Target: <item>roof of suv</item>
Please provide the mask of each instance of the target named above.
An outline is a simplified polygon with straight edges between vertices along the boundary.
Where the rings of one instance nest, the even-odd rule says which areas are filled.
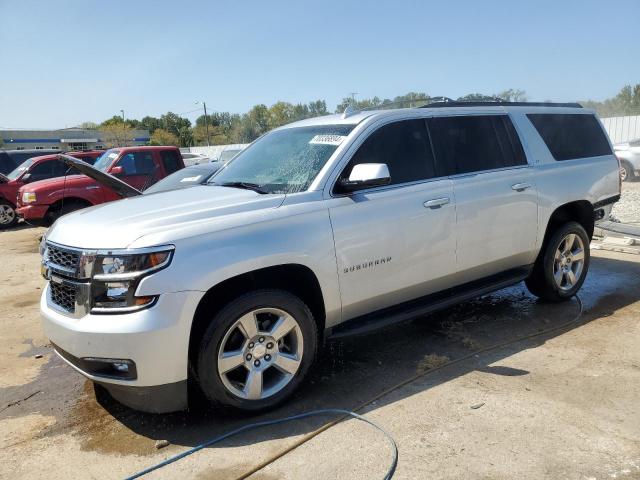
[[[335,114],[301,120],[279,128],[327,125],[356,125],[373,116],[378,117],[395,116],[401,113],[416,112],[416,116],[420,116],[419,112],[423,112],[431,110],[443,113],[450,112],[458,114],[472,113],[480,111],[485,112],[506,112],[511,111],[553,113],[593,113],[592,109],[584,109],[579,103],[549,103],[527,102],[440,102],[419,107],[411,108],[386,109],[354,111],[351,113]]]

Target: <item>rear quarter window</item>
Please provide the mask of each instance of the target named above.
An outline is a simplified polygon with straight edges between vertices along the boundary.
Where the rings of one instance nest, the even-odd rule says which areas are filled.
[[[527,114],[528,118],[532,123],[544,141],[555,160],[560,161],[601,156],[612,154],[611,148],[604,132],[596,118],[590,114]]]

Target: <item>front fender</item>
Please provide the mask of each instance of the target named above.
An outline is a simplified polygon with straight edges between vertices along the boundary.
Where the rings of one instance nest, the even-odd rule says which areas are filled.
[[[268,267],[286,264],[297,264],[309,268],[315,275],[322,291],[326,315],[326,327],[340,322],[341,307],[337,276],[337,266],[331,225],[327,209],[318,209],[295,214],[291,211],[299,206],[279,207],[290,212],[282,211],[280,218],[176,241],[173,262],[168,268],[144,279],[138,289],[138,295],[153,295],[187,290],[205,292],[221,282],[242,274]]]

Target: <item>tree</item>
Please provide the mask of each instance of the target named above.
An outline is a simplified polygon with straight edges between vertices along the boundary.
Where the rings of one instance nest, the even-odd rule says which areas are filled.
[[[192,123],[187,119],[179,116],[179,115],[172,112],[168,112],[160,117],[162,128],[174,134],[175,136],[180,137],[180,130],[185,127],[190,128]]]
[[[154,117],[148,116],[144,116],[140,122],[139,127],[143,129],[148,130],[150,134],[153,134],[156,129],[162,128],[163,124],[161,119]]]
[[[129,146],[133,139],[133,129],[127,125],[121,120],[118,124],[117,122],[106,124],[102,124],[100,128],[103,142],[109,147],[118,147]]]
[[[155,145],[160,146],[165,145],[180,146],[180,141],[178,137],[172,133],[165,130],[161,128],[156,128],[151,136],[150,141],[150,145]]]
[[[97,130],[99,126],[99,125],[93,122],[89,121],[86,121],[79,124],[77,128],[85,129],[90,130]]]
[[[495,96],[506,101],[515,102],[524,102],[528,100],[525,90],[515,89],[509,89],[498,93]]]
[[[633,85],[625,85],[616,96],[602,101],[597,101],[589,100],[580,102],[583,106],[597,110],[600,116],[605,117],[633,115],[640,115],[640,84]]]

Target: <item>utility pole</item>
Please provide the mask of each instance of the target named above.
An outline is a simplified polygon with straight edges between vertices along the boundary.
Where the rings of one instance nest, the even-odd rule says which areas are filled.
[[[122,116],[123,123],[123,125],[125,121],[125,117],[124,110],[121,109],[120,111]]]
[[[203,105],[205,118],[205,123],[207,139],[207,146],[210,147],[209,129],[208,122],[208,117],[206,107],[206,102],[203,101]]]
[[[207,146],[210,147],[210,140],[209,131],[208,118],[206,106],[206,102],[202,101],[203,106],[205,119],[205,124],[207,140]],[[197,101],[196,104],[197,104],[201,103]]]
[[[350,92],[350,94],[349,94],[352,100],[351,105],[354,106],[355,104],[355,95],[359,94],[357,93],[359,92]]]

